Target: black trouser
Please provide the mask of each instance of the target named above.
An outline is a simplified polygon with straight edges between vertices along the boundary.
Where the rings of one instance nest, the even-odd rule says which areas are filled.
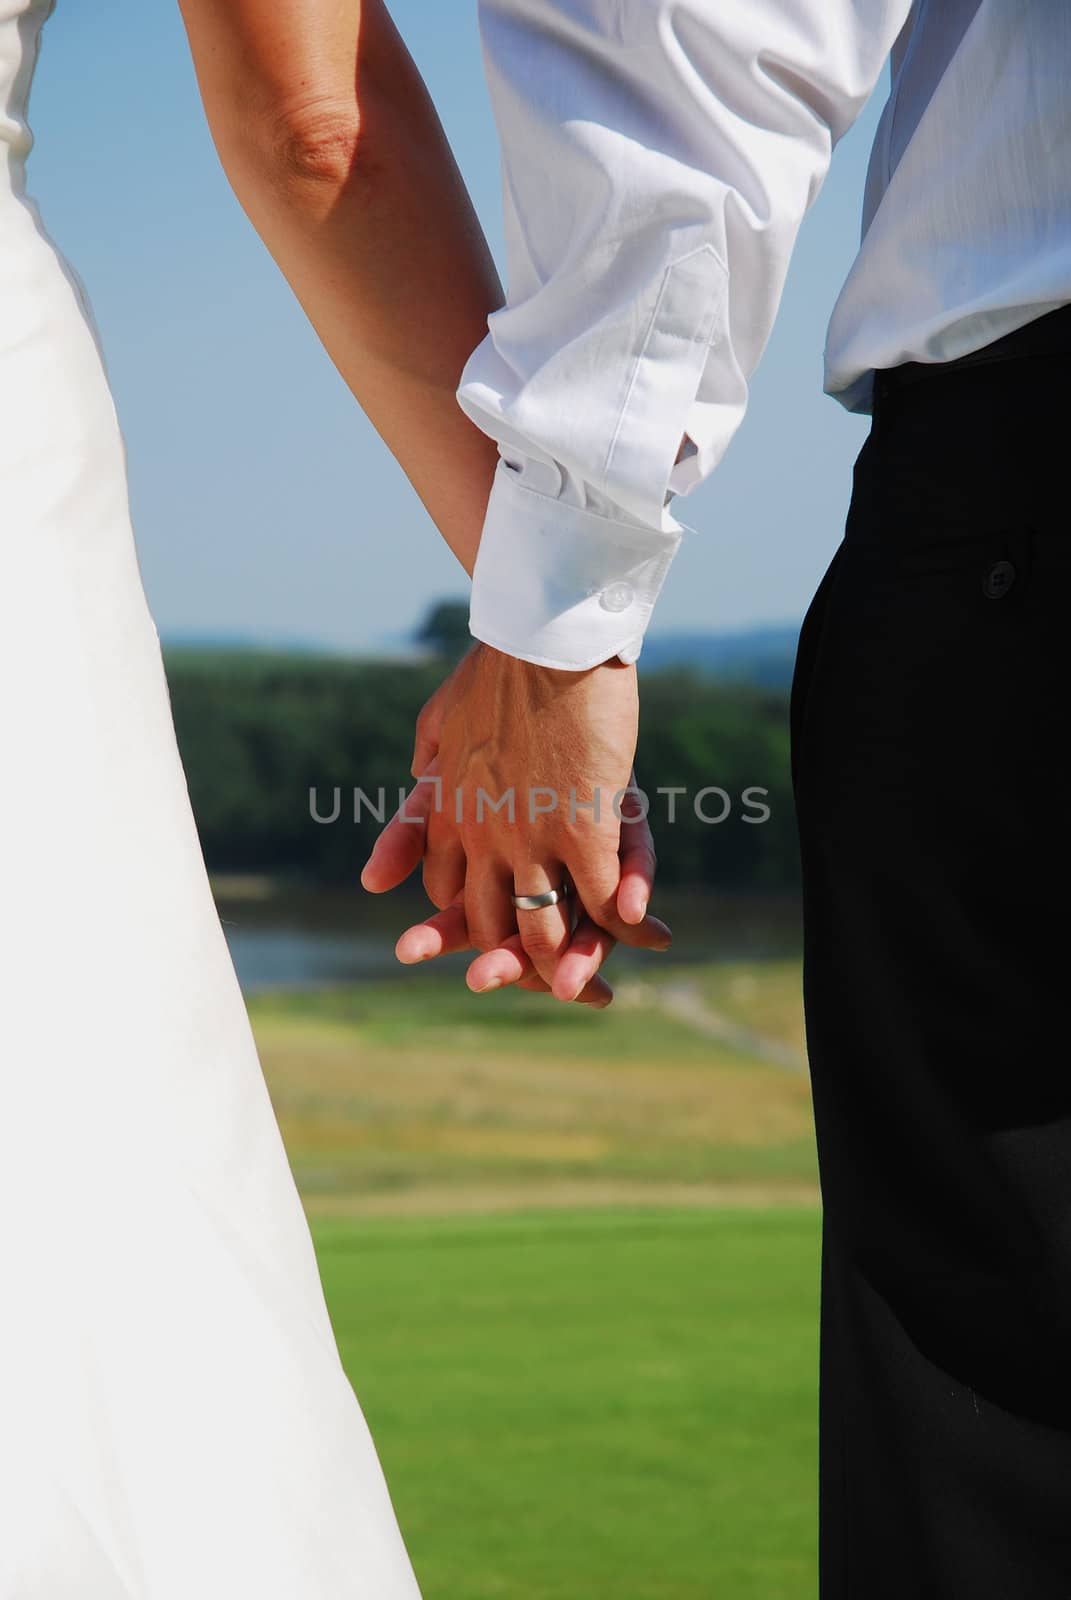
[[[804,872],[805,1000],[823,1196],[820,1501],[822,1600],[1068,1600],[1071,1595],[1071,813],[1067,756],[1071,741],[1071,450],[1066,392],[1071,375],[1071,306],[1008,342],[1011,358],[942,367],[883,389],[856,471],[848,527],[805,620],[792,695],[793,763]]]

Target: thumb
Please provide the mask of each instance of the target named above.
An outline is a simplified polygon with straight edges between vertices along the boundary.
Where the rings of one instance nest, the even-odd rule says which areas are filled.
[[[435,692],[425,704],[417,719],[411,769],[412,777],[418,778],[427,774],[438,752],[445,707],[447,680]]]

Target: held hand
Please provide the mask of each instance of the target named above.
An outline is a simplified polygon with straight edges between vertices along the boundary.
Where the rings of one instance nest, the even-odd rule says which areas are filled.
[[[371,892],[385,892],[401,884],[421,861],[425,853],[428,817],[435,801],[431,784],[422,783],[408,795],[403,808],[384,829],[362,874],[362,884]],[[594,1008],[604,1008],[612,999],[612,990],[598,972],[617,940],[595,925],[586,914],[580,916],[553,982],[553,994],[562,999],[571,998]],[[655,854],[649,827],[633,792],[622,803],[622,811],[635,819],[622,829],[619,856],[620,875],[617,910],[625,921],[637,924],[653,889]],[[448,905],[406,930],[397,942],[396,953],[402,964],[413,964],[473,947],[466,926],[463,891]],[[466,974],[469,987],[477,994],[513,984],[530,991],[549,992],[552,986],[539,977],[521,942],[521,935],[516,931],[502,945],[477,957]],[[668,941],[668,929],[654,947],[663,949]],[[663,930],[664,925],[649,918],[651,929]],[[434,776],[436,765],[433,759],[428,776]]]
[[[423,853],[425,886],[439,913],[402,935],[398,958],[410,962],[473,945],[484,952],[469,968],[469,985],[479,991],[516,981],[526,987],[552,987],[557,997],[604,1005],[611,994],[596,972],[617,938],[636,945],[665,949],[671,937],[665,925],[645,915],[655,867],[651,835],[630,783],[638,717],[635,670],[615,662],[578,674],[538,668],[478,644],[431,699],[419,719],[413,771],[422,778],[404,810],[421,824],[394,819],[381,836],[361,877],[366,888],[379,893],[403,881]],[[576,888],[580,920],[573,930],[569,902],[542,910],[515,910],[510,895],[556,889],[567,875]]]

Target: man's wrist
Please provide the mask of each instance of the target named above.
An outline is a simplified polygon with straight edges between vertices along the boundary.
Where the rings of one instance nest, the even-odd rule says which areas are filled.
[[[625,662],[616,654],[604,660],[582,668],[550,666],[530,660],[481,641],[476,641],[476,648],[484,653],[489,663],[498,670],[514,674],[520,679],[533,684],[543,684],[550,688],[576,681],[604,669],[623,670],[634,670],[634,663]]]

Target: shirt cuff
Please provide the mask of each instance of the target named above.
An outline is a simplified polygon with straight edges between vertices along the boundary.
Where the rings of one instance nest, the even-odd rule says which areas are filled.
[[[586,670],[617,655],[629,664],[638,658],[651,612],[681,538],[681,531],[660,531],[602,515],[525,487],[516,471],[501,461],[495,475],[473,577],[470,625],[474,637],[504,652],[537,665],[573,671]]]

